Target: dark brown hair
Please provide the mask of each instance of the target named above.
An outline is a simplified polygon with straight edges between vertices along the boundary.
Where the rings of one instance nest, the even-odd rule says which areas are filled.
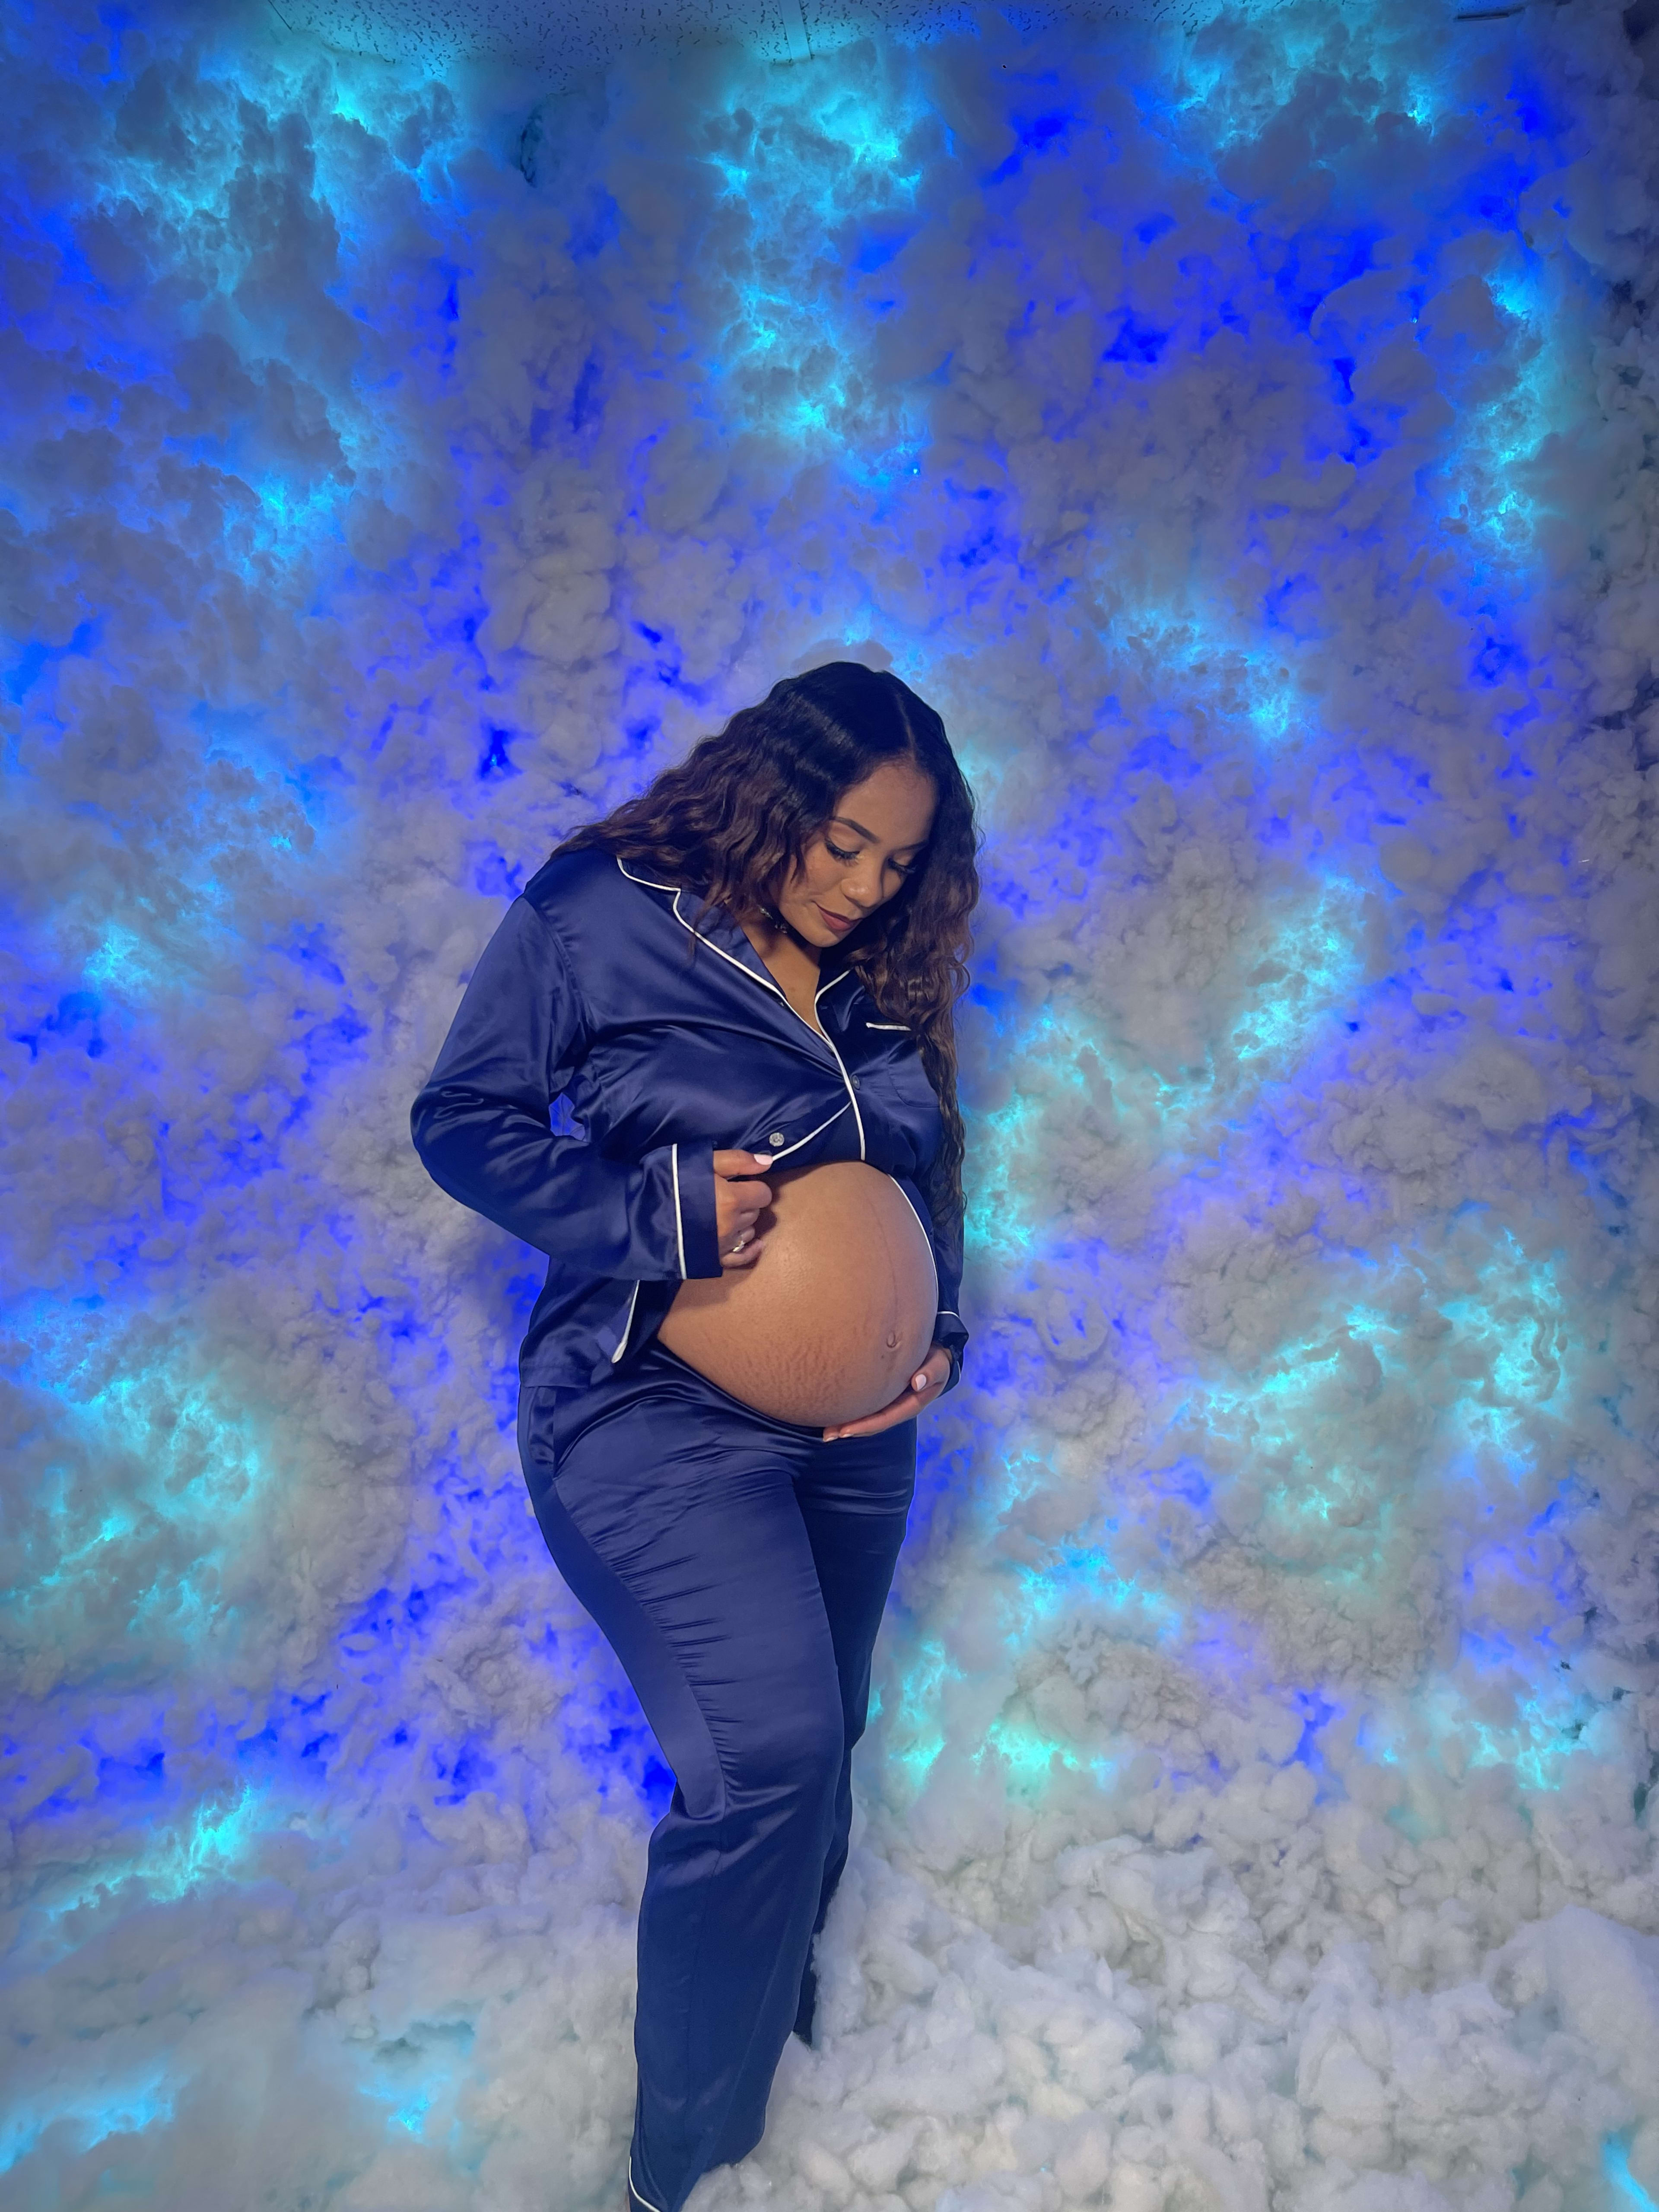
[[[846,793],[885,762],[909,761],[934,784],[938,799],[930,837],[905,884],[843,939],[851,966],[884,1017],[910,1026],[942,1112],[943,1142],[923,1184],[947,1249],[962,1204],[963,1124],[957,1102],[954,1003],[969,982],[969,918],[979,897],[974,804],[939,714],[896,676],[841,660],[777,682],[762,703],[742,709],[635,798],[562,841],[556,854],[598,846],[702,895],[696,924],[717,903],[735,915],[774,903]]]

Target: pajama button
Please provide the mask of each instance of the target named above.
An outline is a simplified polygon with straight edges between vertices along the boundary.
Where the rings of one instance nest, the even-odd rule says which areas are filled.
[[[787,1133],[781,1130],[775,1130],[769,1133],[768,1143],[775,1147],[783,1145]]]

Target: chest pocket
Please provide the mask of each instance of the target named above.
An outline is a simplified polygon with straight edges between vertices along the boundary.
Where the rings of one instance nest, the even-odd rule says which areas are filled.
[[[890,1117],[915,1149],[919,1161],[932,1156],[943,1128],[936,1097],[909,1026],[872,1019],[862,1026],[870,1032],[872,1059],[862,1076],[872,1109]]]

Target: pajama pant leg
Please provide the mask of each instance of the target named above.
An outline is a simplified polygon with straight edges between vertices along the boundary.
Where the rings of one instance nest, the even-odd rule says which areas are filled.
[[[914,1475],[915,1423],[827,1445],[816,1431],[757,1415],[653,1344],[621,1376],[580,1393],[526,1392],[519,1424],[527,1480],[544,1535],[564,1577],[617,1650],[677,1780],[670,1807],[651,1838],[639,1931],[638,2106],[629,2171],[633,2189],[654,2212],[677,2212],[707,2167],[743,2157],[760,2138],[777,2057],[803,2006],[809,1949],[846,1854],[851,1746],[864,1726],[871,1651],[903,1530]]]
[[[819,1447],[823,1457],[797,1480],[796,1492],[812,1553],[835,1650],[842,1709],[843,1748],[836,1790],[833,1824],[813,1925],[814,1938],[821,1931],[847,1858],[852,1808],[851,1754],[866,1724],[872,1649],[902,1539],[914,1486],[914,1424],[878,1436]],[[816,2008],[816,1976],[809,1956],[802,1979],[793,2029],[810,2042]],[[911,1437],[902,1453],[892,1450],[888,1438],[903,1432]]]

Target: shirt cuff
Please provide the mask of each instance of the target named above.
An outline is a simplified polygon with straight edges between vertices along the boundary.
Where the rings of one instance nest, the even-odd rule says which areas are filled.
[[[719,1249],[712,1140],[675,1144],[667,1148],[677,1223],[677,1255],[682,1276],[686,1279],[717,1278],[722,1273]]]
[[[939,1395],[946,1395],[960,1382],[963,1367],[963,1354],[969,1337],[959,1315],[952,1310],[940,1310],[936,1317],[933,1340],[934,1345],[948,1351],[951,1359],[950,1374]]]

